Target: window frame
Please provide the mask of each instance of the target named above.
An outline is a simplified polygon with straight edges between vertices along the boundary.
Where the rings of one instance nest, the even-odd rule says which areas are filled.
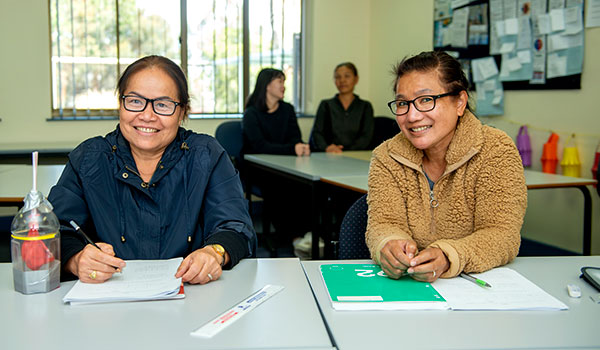
[[[52,14],[51,7],[54,0],[48,0],[49,37],[51,113],[49,121],[74,120],[118,120],[118,109],[92,109],[63,107],[59,108],[54,108],[54,82],[53,61]],[[300,28],[300,41],[298,57],[294,57],[294,69],[297,70],[294,89],[294,94],[292,98],[297,114],[303,116],[305,96],[305,72],[304,65],[306,61],[305,56],[306,11],[307,7],[306,1],[299,0],[301,9]],[[249,71],[250,71],[250,0],[243,0],[243,15],[242,68],[243,74],[242,81],[243,99],[245,102],[251,92]],[[188,77],[188,39],[187,6],[188,0],[180,0],[179,56],[182,70]],[[189,119],[201,120],[206,119],[225,119],[242,118],[243,111],[235,113],[189,113]],[[119,13],[119,0],[115,0],[116,25],[116,67],[115,71],[117,82],[121,71]]]

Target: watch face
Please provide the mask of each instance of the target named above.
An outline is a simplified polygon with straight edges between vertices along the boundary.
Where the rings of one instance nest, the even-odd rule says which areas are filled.
[[[212,245],[212,246],[217,253],[221,255],[224,255],[225,251],[223,247],[221,245],[216,244]]]

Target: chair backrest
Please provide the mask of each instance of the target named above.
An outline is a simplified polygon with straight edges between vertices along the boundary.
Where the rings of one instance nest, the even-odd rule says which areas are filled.
[[[374,118],[374,131],[372,140],[370,145],[370,149],[373,149],[378,146],[383,142],[393,137],[401,131],[395,119],[391,118],[380,116]]]
[[[370,259],[370,253],[365,242],[365,235],[367,224],[367,212],[368,206],[366,200],[367,196],[366,194],[361,197],[349,208],[342,221],[340,229],[339,240],[339,259]]]
[[[236,166],[239,162],[243,144],[242,125],[241,121],[235,120],[237,121],[227,121],[223,123],[218,126],[215,133],[215,137],[227,152],[234,162]]]

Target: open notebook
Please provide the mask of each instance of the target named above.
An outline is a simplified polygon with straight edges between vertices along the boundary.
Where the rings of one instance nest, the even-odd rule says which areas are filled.
[[[70,303],[71,305],[80,304],[114,302],[176,299],[185,298],[181,278],[174,278],[177,269],[183,260],[181,257],[167,260],[126,260],[126,266],[121,273],[116,273],[106,282],[99,284],[93,284],[77,281],[63,299],[63,303]]]
[[[322,264],[320,270],[333,307],[337,310],[405,310],[428,309],[477,310],[566,310],[567,306],[512,269],[504,267],[473,275],[491,284],[493,288],[485,288],[459,277],[448,279],[438,279],[433,284],[416,281],[409,277],[403,277],[398,280],[389,279],[377,264]]]

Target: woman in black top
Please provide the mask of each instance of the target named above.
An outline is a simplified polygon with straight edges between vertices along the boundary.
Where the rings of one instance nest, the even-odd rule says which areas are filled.
[[[334,71],[334,81],[339,93],[330,99],[322,100],[317,110],[310,143],[315,151],[323,151],[335,153],[340,153],[344,150],[363,150],[368,149],[373,136],[374,126],[373,109],[370,102],[360,99],[358,95],[354,95],[354,88],[358,81],[358,74],[355,65],[349,61],[338,65]]]
[[[248,154],[253,153],[310,156],[310,149],[308,144],[302,142],[301,135],[293,105],[282,101],[285,90],[284,84],[285,76],[281,70],[266,68],[259,73],[254,91],[248,98],[242,124],[244,140],[243,153]],[[280,238],[285,238],[289,241],[295,237],[301,236],[308,230],[309,200],[306,195],[307,191],[295,182],[279,177],[264,176],[258,179],[253,179],[253,183],[258,185],[261,190],[265,207]]]
[[[308,145],[302,142],[301,135],[293,105],[283,101],[285,75],[281,70],[266,68],[259,73],[254,91],[249,97],[246,106],[243,119],[244,153],[287,154],[301,156],[311,154]]]

